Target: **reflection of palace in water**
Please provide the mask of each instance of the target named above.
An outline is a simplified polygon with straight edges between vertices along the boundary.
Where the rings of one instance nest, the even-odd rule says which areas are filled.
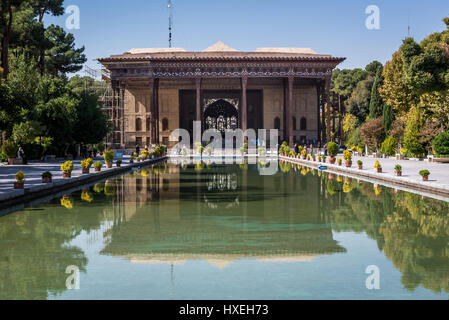
[[[205,165],[201,163],[179,164],[177,166],[171,165],[149,169],[123,179],[124,189],[123,199],[120,200],[123,208],[120,218],[115,222],[109,242],[102,252],[103,254],[123,256],[134,262],[159,263],[181,263],[187,260],[196,259],[206,260],[217,266],[223,267],[236,260],[244,258],[254,258],[266,261],[308,261],[319,255],[346,251],[333,239],[331,228],[324,224],[324,218],[320,214],[320,188],[319,181],[314,179],[306,182],[292,175],[262,176],[255,170],[256,166],[240,165]],[[311,190],[316,189],[315,196],[311,197]],[[290,197],[293,192],[298,197]]]

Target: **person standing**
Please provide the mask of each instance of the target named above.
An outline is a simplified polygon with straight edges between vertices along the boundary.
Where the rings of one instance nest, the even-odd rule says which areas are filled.
[[[140,153],[140,146],[138,143],[136,146],[136,153],[138,157]]]

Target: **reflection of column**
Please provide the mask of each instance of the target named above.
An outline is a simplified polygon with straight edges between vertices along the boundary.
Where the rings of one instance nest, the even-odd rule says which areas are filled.
[[[241,80],[241,97],[242,101],[241,106],[242,107],[241,112],[241,127],[242,131],[246,131],[247,129],[247,81],[247,77],[242,77]]]

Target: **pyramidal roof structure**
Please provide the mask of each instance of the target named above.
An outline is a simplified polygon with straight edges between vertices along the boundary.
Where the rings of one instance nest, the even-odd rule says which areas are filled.
[[[209,47],[202,51],[205,52],[236,52],[238,51],[233,48],[232,48],[221,41],[218,41],[218,42]]]

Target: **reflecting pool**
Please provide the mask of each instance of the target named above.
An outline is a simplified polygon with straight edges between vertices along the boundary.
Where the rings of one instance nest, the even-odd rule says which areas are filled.
[[[218,164],[171,161],[129,173],[0,217],[0,299],[449,299],[449,203],[287,163],[279,163],[279,170],[275,175],[261,176],[258,171],[266,164]]]

